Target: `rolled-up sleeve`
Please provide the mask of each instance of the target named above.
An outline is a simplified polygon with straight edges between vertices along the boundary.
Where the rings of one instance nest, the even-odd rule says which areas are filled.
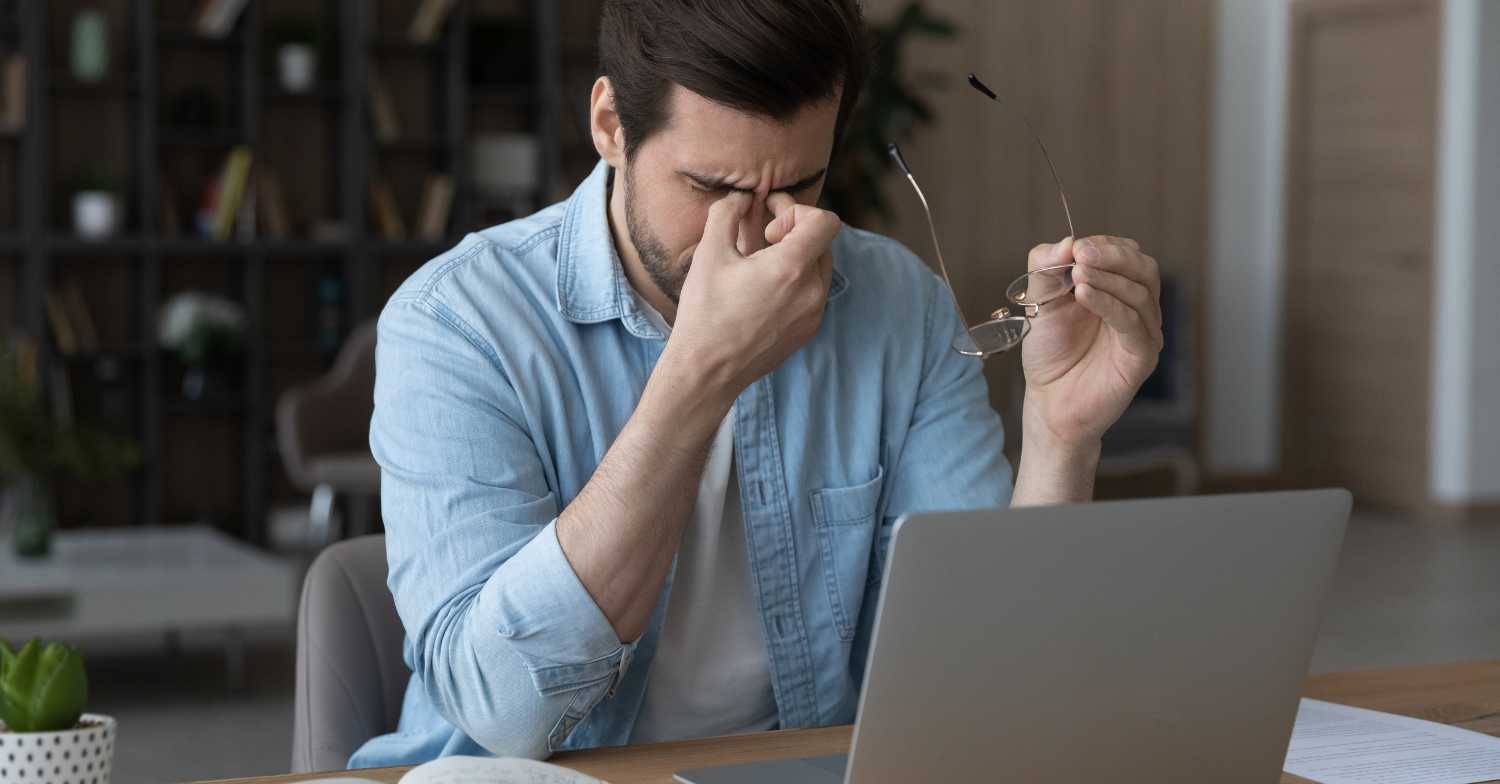
[[[622,643],[563,555],[555,531],[559,505],[514,389],[494,351],[459,316],[419,291],[394,298],[382,313],[378,327],[376,388],[369,443],[382,471],[381,506],[387,534],[389,584],[408,637],[407,657],[414,674],[411,688],[422,688],[443,717],[496,755],[545,757],[557,748],[577,724],[613,689],[629,665],[634,645]]]

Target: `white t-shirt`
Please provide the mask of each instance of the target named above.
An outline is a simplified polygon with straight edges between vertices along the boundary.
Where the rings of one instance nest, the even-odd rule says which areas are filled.
[[[634,744],[774,729],[779,722],[769,668],[766,640],[752,589],[738,482],[734,466],[733,409],[717,430],[705,463],[692,516],[685,529],[664,622],[647,681],[643,706],[630,740]],[[666,335],[671,330],[660,315],[637,295],[639,309]]]

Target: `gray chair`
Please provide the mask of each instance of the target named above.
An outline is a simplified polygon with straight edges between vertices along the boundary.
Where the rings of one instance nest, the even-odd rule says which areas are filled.
[[[384,535],[354,538],[327,547],[312,564],[306,576],[299,611],[292,770],[299,773],[343,769],[350,755],[368,739],[395,730],[410,673],[402,658],[403,629],[386,583],[387,567]]]
[[[380,469],[369,450],[368,435],[372,412],[375,369],[376,321],[370,320],[357,327],[343,344],[332,368],[322,377],[286,391],[278,402],[276,417],[278,447],[290,479],[299,488],[312,494],[309,535],[314,546],[363,532],[372,514],[372,501],[379,496]],[[344,498],[353,530],[337,531],[334,525],[334,505],[339,496]]]

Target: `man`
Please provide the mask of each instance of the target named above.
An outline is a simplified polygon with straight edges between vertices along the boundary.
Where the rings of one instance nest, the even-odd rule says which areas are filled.
[[[369,741],[351,765],[411,763],[454,753],[543,756],[565,749],[852,721],[893,520],[915,511],[1088,500],[1102,437],[1154,366],[1161,343],[1156,264],[1130,240],[1099,237],[1036,247],[1031,268],[1078,261],[1076,296],[1040,317],[1022,351],[1026,378],[1021,457],[1013,491],[998,417],[989,406],[980,363],[949,348],[963,327],[940,280],[910,251],[815,208],[835,142],[865,72],[857,0],[607,0],[600,33],[602,72],[591,94],[591,136],[603,161],[567,202],[470,237],[417,272],[392,298],[381,315],[372,449],[380,464],[392,592],[407,633],[405,660],[413,671],[398,732]]]

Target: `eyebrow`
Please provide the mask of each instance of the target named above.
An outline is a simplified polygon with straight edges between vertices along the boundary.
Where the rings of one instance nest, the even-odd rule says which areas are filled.
[[[752,193],[753,189],[745,188],[732,185],[727,178],[697,174],[692,172],[680,171],[681,175],[692,181],[700,187],[710,190],[721,190],[739,192]],[[802,190],[815,184],[826,175],[826,167],[810,175],[788,185],[770,189],[774,192],[794,192]]]

